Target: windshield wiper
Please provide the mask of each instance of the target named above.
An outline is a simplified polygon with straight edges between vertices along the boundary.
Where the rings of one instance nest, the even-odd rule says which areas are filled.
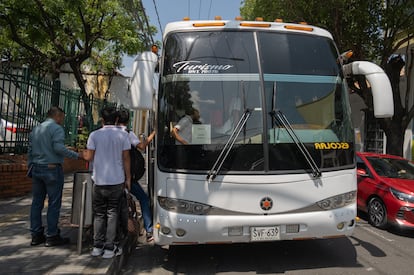
[[[245,125],[249,118],[251,114],[251,110],[247,108],[246,109],[239,120],[236,126],[233,130],[225,145],[221,151],[216,161],[213,166],[208,173],[206,179],[210,182],[215,179],[228,155],[241,131]]]
[[[299,150],[305,158],[309,165],[312,170],[312,175],[315,179],[321,177],[321,172],[319,168],[316,164],[313,158],[308,150],[301,140],[299,139],[285,115],[279,110],[274,110],[269,113],[275,120],[279,122],[280,126],[284,127],[291,138],[296,145]]]

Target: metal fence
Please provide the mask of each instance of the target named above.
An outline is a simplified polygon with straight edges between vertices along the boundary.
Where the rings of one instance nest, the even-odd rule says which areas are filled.
[[[91,95],[88,97],[87,104],[83,101],[79,90],[69,90],[61,89],[59,80],[53,81],[48,81],[38,77],[30,72],[29,68],[8,68],[0,67],[0,154],[25,154],[27,151],[29,135],[33,127],[43,121],[46,117],[47,111],[53,106],[60,106],[66,113],[64,125],[66,139],[65,145],[83,148],[85,145],[87,137],[90,132],[100,127],[99,116],[99,110],[106,105],[111,105],[117,107],[115,103],[108,102],[104,99],[96,99]]]

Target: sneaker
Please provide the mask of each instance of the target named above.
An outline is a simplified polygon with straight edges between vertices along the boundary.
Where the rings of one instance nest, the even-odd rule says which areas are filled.
[[[63,238],[59,235],[55,235],[57,236],[47,237],[46,239],[45,246],[48,247],[56,246],[65,245],[70,243],[70,239],[68,238]]]
[[[105,249],[103,254],[102,257],[102,258],[109,259],[115,257],[113,256],[117,256],[122,255],[122,248],[118,247],[119,246],[114,246],[114,248],[113,250]]]
[[[93,249],[91,253],[91,256],[97,257],[95,256],[100,256],[102,255],[104,251],[103,252],[103,248],[93,247]]]
[[[46,236],[45,238],[44,234],[40,234],[36,235],[33,235],[32,237],[31,246],[35,246],[43,243],[46,241]]]
[[[151,232],[147,232],[146,234],[146,238],[147,242],[150,242],[154,240],[153,235],[153,233]]]

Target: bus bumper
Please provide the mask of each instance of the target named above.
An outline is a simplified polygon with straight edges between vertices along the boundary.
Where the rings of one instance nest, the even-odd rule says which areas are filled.
[[[348,236],[352,234],[356,224],[356,205],[352,204],[342,208],[326,211],[319,211],[304,213],[296,213],[265,215],[238,215],[234,216],[204,215],[189,215],[166,211],[165,209],[159,208],[157,216],[155,220],[154,235],[155,243],[159,245],[178,245],[201,244],[240,243],[259,242],[289,240],[323,239]]]

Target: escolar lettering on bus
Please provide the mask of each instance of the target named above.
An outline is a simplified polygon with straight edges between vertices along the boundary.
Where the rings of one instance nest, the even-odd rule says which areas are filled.
[[[320,150],[331,149],[335,150],[344,149],[346,150],[350,148],[350,147],[349,143],[345,142],[323,142],[319,143],[314,143],[315,149]]]

